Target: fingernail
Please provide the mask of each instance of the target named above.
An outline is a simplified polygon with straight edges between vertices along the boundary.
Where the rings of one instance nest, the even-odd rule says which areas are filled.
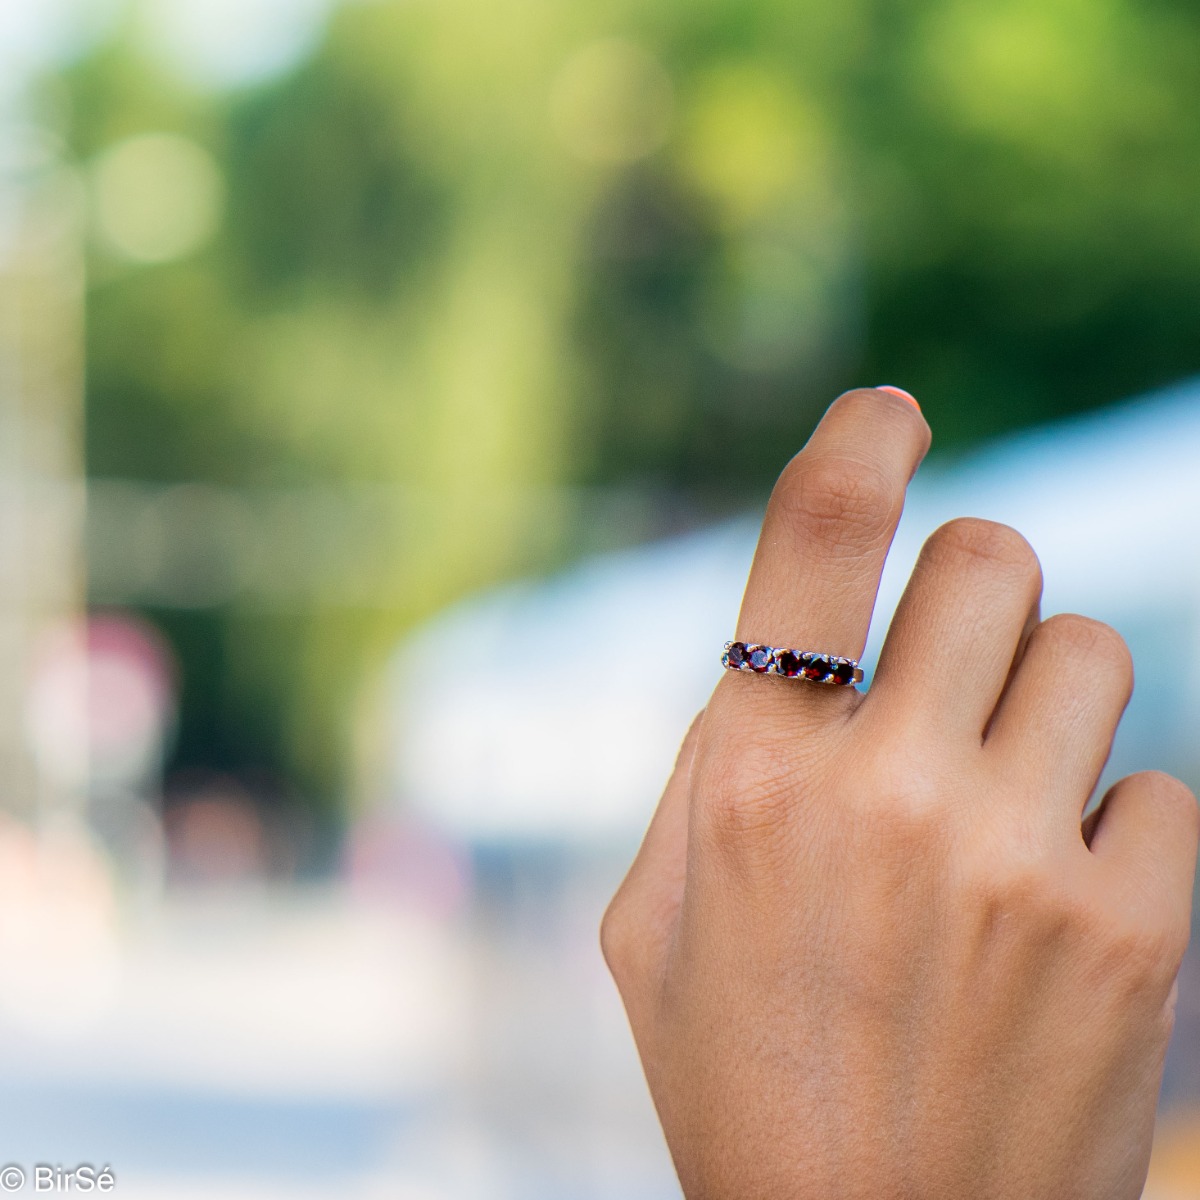
[[[889,392],[909,402],[920,412],[920,406],[916,398],[903,389],[889,385],[879,385],[874,390]]]

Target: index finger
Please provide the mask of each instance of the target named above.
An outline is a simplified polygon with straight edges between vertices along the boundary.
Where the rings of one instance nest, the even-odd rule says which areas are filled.
[[[737,640],[815,651],[857,659],[863,651],[884,563],[902,511],[906,487],[930,445],[930,430],[915,403],[884,389],[862,389],[845,393],[832,404],[803,450],[786,467],[772,493],[747,585],[737,627]]]

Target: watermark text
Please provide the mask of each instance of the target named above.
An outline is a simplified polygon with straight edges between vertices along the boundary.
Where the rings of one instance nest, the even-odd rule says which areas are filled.
[[[27,1168],[14,1162],[0,1167],[0,1193],[15,1193],[31,1189],[34,1193],[111,1193],[116,1188],[116,1177],[110,1166],[97,1167],[86,1162],[70,1168],[61,1164],[39,1163]]]

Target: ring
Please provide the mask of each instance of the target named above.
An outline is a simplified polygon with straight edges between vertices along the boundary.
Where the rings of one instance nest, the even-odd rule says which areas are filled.
[[[848,686],[862,681],[863,673],[856,660],[823,653],[734,641],[726,643],[721,659],[722,665],[728,669],[781,676],[787,678],[801,678],[811,682],[843,686]]]

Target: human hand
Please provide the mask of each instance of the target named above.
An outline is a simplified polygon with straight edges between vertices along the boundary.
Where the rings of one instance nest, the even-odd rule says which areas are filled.
[[[1113,629],[1076,615],[1039,620],[1040,570],[1032,549],[1009,527],[962,519],[940,528],[926,544],[892,624],[869,692],[728,671],[690,732],[639,854],[604,918],[602,945],[620,990],[683,1189],[689,1200],[1074,1200],[1137,1200],[1145,1180],[1178,969],[1187,944],[1200,812],[1185,785],[1154,771],[1122,779],[1081,830],[1081,813],[1096,784],[1133,684],[1129,652]],[[928,446],[929,430],[915,407],[887,392],[862,389],[839,398],[773,492],[738,622],[737,639],[859,657],[906,485]]]

